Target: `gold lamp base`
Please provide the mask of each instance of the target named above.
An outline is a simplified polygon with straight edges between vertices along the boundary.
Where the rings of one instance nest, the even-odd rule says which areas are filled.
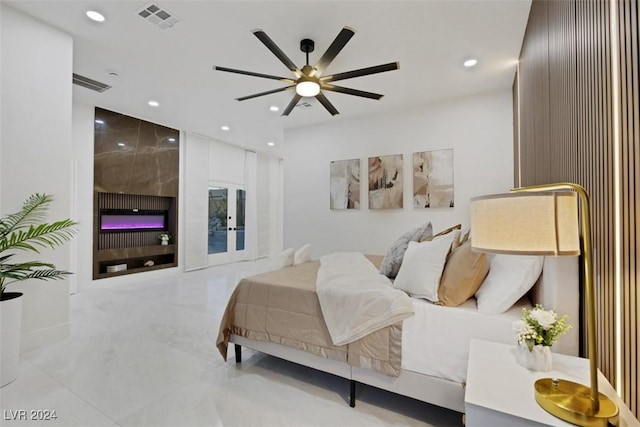
[[[593,412],[591,405],[591,389],[584,385],[566,380],[545,378],[535,381],[535,399],[542,408],[553,415],[563,420],[576,425],[592,427],[605,427],[618,424],[618,407],[608,396],[598,392],[599,402],[599,411]]]

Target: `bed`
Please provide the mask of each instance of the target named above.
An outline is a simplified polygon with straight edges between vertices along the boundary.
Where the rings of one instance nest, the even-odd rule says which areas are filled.
[[[414,315],[405,320],[388,326],[347,345],[334,346],[324,321],[316,293],[316,276],[321,264],[317,261],[311,261],[242,279],[231,297],[221,323],[217,346],[226,361],[229,344],[234,344],[236,362],[241,362],[241,348],[245,347],[342,377],[350,380],[350,405],[355,406],[355,389],[357,383],[366,384],[460,412],[464,412],[464,390],[470,339],[481,339],[508,344],[514,344],[513,321],[520,317],[522,308],[538,304],[569,316],[575,327],[554,346],[553,351],[578,356],[579,316],[578,261],[576,257],[548,257],[544,259],[542,273],[529,293],[501,315],[489,315],[478,311],[474,297],[458,307],[449,307],[433,304],[422,299],[412,298]],[[366,256],[372,264],[378,265],[382,257]]]

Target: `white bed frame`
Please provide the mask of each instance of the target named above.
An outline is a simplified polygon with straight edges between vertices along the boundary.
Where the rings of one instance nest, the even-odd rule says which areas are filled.
[[[391,377],[368,369],[353,367],[343,362],[327,359],[299,350],[272,343],[255,341],[232,334],[229,340],[235,344],[236,362],[241,362],[241,346],[245,347],[348,379],[351,381],[350,405],[355,407],[355,391],[356,383],[362,383],[463,413],[464,409],[464,384],[403,369],[398,377]],[[542,274],[531,292],[532,304],[541,304],[548,309],[552,308],[563,314],[567,314],[572,321],[573,329],[554,345],[553,351],[577,356],[579,352],[579,308],[580,307],[578,257],[546,257]]]

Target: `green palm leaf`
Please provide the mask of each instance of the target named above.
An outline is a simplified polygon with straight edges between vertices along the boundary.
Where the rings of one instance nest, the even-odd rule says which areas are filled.
[[[36,223],[45,219],[49,204],[50,204],[53,199],[50,195],[36,193],[28,198],[24,203],[22,209],[18,212],[8,215],[4,218],[0,219],[0,238],[3,238],[13,231]]]
[[[45,194],[34,194],[27,199],[19,212],[14,213],[0,219],[0,297],[9,283],[31,279],[42,280],[58,280],[71,273],[63,270],[57,270],[53,264],[39,261],[32,261],[13,264],[7,262],[16,254],[12,253],[6,254],[4,252],[10,250],[20,250],[39,253],[40,248],[55,248],[70,240],[75,235],[77,223],[69,219],[62,220],[49,223],[44,222],[49,204],[53,201],[52,197]]]

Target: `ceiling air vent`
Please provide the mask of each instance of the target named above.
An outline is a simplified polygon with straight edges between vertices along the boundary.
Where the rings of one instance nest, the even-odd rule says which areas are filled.
[[[165,10],[158,5],[153,3],[151,3],[146,6],[138,10],[137,13],[138,15],[147,21],[161,28],[162,29],[166,29],[174,26],[178,21],[175,17]]]
[[[73,84],[98,92],[103,92],[112,87],[106,84],[89,78],[78,74],[73,73]]]

